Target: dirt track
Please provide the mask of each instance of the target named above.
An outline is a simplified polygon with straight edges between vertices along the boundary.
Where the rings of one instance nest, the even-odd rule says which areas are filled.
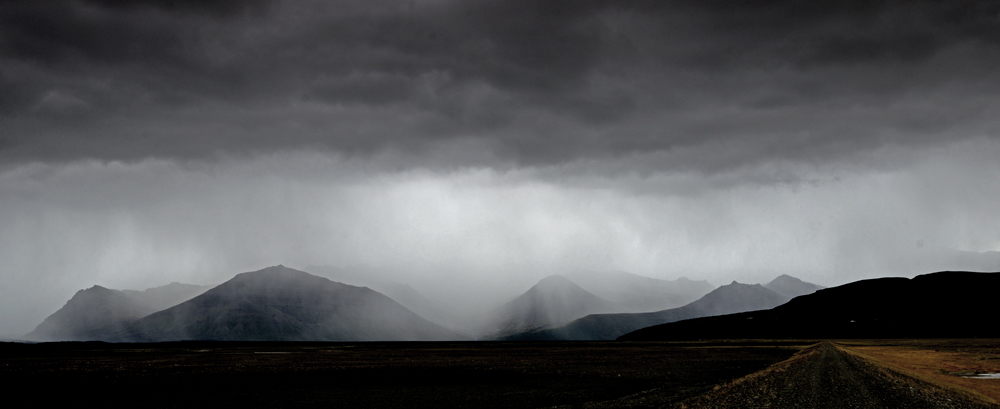
[[[684,406],[695,408],[914,408],[997,408],[992,405],[971,401],[942,388],[882,369],[867,361],[844,352],[828,342],[823,342],[820,346],[799,358],[747,377],[686,402]]]

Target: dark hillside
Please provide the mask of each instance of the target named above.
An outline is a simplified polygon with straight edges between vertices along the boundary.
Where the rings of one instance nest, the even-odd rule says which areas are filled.
[[[955,338],[1000,337],[1000,325],[996,325],[997,296],[1000,292],[1000,273],[950,272],[938,272],[912,278],[885,278],[864,280],[818,291],[813,294],[798,297],[785,304],[770,310],[696,319],[650,327],[624,335],[619,340],[655,340],[761,338]]]

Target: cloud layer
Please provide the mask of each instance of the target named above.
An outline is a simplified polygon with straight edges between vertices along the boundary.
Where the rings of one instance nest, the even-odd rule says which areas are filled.
[[[419,158],[442,145],[458,144],[520,164],[545,164],[699,146],[739,144],[724,162],[705,156],[685,165],[712,170],[779,158],[823,160],[891,144],[938,144],[956,138],[997,134],[997,76],[1000,61],[1000,7],[991,2],[763,2],[735,5],[725,2],[581,1],[239,2],[133,2],[60,0],[43,4],[27,1],[4,2],[1,87],[6,95],[0,109],[6,131],[0,149],[6,161],[77,159],[203,158],[220,152],[253,154],[278,150],[312,149],[370,155],[389,149],[413,152]]]

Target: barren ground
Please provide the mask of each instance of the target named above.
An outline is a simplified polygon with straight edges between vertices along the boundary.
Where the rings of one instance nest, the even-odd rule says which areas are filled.
[[[588,402],[602,402],[654,391],[659,402],[674,402],[703,393],[714,385],[756,372],[793,355],[804,343],[758,343],[690,344],[589,342],[512,343],[467,342],[463,343],[181,343],[147,344],[61,343],[31,345],[0,343],[0,381],[8,391],[29,391],[42,384],[48,392],[30,397],[35,404],[47,406],[99,401],[103,407],[343,407],[347,408],[440,407],[500,408],[521,407],[581,406]]]
[[[999,408],[988,396],[963,387],[953,368],[992,369],[998,348],[996,340],[864,341],[831,342],[754,340],[677,343],[650,342],[434,343],[216,343],[194,342],[154,344],[61,343],[43,344],[0,344],[0,380],[5,390],[23,393],[42,384],[47,392],[30,397],[35,404],[64,405],[98,401],[105,407],[347,407],[352,408],[437,407],[507,408],[511,407],[610,408]]]

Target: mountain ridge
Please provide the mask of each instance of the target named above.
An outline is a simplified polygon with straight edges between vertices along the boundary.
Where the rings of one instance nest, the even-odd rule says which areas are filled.
[[[813,293],[826,287],[824,287],[814,284],[805,282],[797,278],[783,273],[768,283],[763,286],[790,298]]]
[[[423,318],[382,294],[368,288],[352,286],[279,265],[253,272],[241,273],[224,283],[190,300],[170,308],[146,316],[129,324],[126,329],[113,335],[112,340],[136,342],[188,340],[256,341],[398,341],[455,340],[463,337]]]
[[[631,310],[639,312],[658,311],[682,306],[694,301],[716,288],[704,280],[693,280],[683,277],[673,280],[667,280],[652,278],[622,271],[604,271],[576,270],[564,275],[569,279],[586,290],[600,297],[619,304]]]
[[[795,298],[783,305],[767,310],[701,318],[644,328],[621,336],[618,340],[660,340],[754,338],[953,338],[1000,337],[1000,327],[981,320],[975,312],[996,310],[995,297],[1000,291],[1000,273],[941,271],[917,276],[913,278],[893,277],[862,280],[822,290]]]
[[[700,317],[769,308],[776,306],[788,301],[788,297],[777,293],[759,284],[742,284],[735,282],[728,285],[721,286],[695,301],[681,307],[654,312],[636,313],[594,314],[583,317],[557,327],[534,330],[512,335],[503,339],[507,340],[532,341],[547,340],[612,340],[631,331],[654,325]]]

